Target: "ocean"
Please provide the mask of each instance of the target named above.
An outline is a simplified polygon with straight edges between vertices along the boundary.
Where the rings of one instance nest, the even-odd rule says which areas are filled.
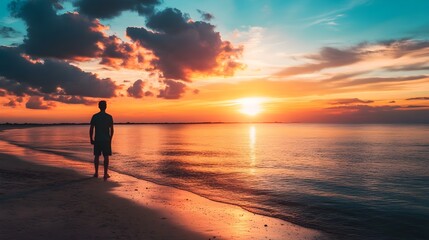
[[[429,125],[339,124],[162,124],[116,125],[112,146],[111,169],[131,176],[190,191],[213,200],[238,205],[254,213],[275,217],[303,226],[320,230],[337,239],[429,239]],[[0,133],[0,139],[19,146],[55,155],[59,155],[78,161],[92,162],[92,146],[89,142],[88,126],[49,126],[32,128],[8,130]]]

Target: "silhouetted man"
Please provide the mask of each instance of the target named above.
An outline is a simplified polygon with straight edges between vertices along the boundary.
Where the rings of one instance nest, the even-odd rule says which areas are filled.
[[[109,156],[112,155],[111,146],[111,141],[114,133],[113,120],[112,116],[105,112],[107,105],[106,101],[100,101],[98,105],[100,112],[93,115],[90,124],[90,129],[89,133],[90,137],[90,141],[94,146],[94,162],[95,170],[94,177],[98,177],[99,156],[103,153],[104,159],[104,180],[110,177],[108,174]],[[93,137],[94,129],[95,127],[95,140]]]

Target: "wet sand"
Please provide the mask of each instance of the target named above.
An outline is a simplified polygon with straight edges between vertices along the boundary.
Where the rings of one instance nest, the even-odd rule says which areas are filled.
[[[301,227],[281,220],[251,213],[237,206],[212,201],[192,193],[167,186],[163,186],[111,171],[111,178],[105,183],[102,178],[92,178],[92,164],[73,161],[59,156],[34,151],[17,147],[1,141],[0,146],[0,232],[0,239],[213,239],[327,239],[325,235],[317,231]],[[99,169],[102,173],[102,161]],[[115,161],[113,156],[112,165]]]

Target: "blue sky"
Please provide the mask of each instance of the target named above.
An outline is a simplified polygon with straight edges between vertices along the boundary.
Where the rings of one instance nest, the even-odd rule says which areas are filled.
[[[159,8],[168,7],[176,7],[185,13],[189,13],[192,18],[199,19],[198,9],[211,13],[215,16],[212,23],[216,25],[218,30],[222,32],[229,32],[251,26],[263,27],[285,36],[292,36],[309,45],[310,50],[328,43],[346,45],[366,41],[375,41],[411,37],[423,34],[420,29],[429,28],[429,19],[426,14],[429,7],[429,1],[421,0],[406,1],[402,0],[389,1],[385,0],[331,0],[327,1],[311,0],[294,1],[290,0],[272,0],[268,1],[250,0],[220,0],[216,1],[208,0],[191,1],[187,0],[166,0]],[[122,16],[105,22],[111,23],[111,27],[119,33],[125,27],[132,25],[144,25],[144,20],[135,13],[125,12]],[[11,26],[25,34],[25,29],[22,21],[10,18],[7,6],[10,1],[0,1],[0,26]],[[1,44],[10,44],[13,40],[7,39],[2,39]],[[64,5],[71,11],[69,3]]]
[[[241,0],[230,0],[212,1],[208,0],[196,1],[171,1],[165,1],[164,5],[176,7],[197,17],[196,8],[212,13],[215,17],[214,22],[221,30],[228,31],[245,26],[259,26],[269,29],[275,29],[285,35],[292,35],[306,42],[314,44],[322,44],[328,41],[351,43],[382,40],[393,38],[408,37],[421,28],[429,26],[429,19],[427,11],[429,7],[429,1],[422,0],[406,1],[398,0],[394,1],[380,0],[376,1],[364,0],[333,0],[327,1],[309,0],[297,1],[279,0],[275,1]]]

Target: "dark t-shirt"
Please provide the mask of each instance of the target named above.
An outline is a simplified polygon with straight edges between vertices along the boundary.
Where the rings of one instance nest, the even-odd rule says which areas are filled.
[[[98,142],[106,142],[110,141],[110,133],[109,129],[113,126],[113,120],[112,116],[104,112],[100,112],[98,113],[93,115],[91,122],[90,121],[91,126],[95,126],[95,141]]]

